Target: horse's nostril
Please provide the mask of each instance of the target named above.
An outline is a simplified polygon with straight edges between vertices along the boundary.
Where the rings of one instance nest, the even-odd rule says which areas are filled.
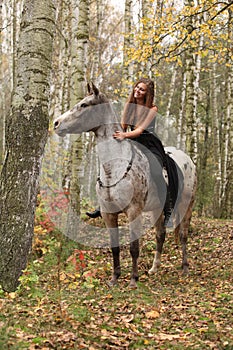
[[[59,124],[59,121],[55,121],[54,124],[54,129],[58,128]]]

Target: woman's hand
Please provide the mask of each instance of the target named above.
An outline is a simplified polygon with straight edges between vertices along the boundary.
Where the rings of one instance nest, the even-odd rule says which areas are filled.
[[[114,138],[120,141],[124,140],[126,136],[124,132],[120,131],[116,131],[113,135],[113,139]]]
[[[126,138],[133,139],[139,137],[143,131],[144,130],[140,127],[138,127],[133,130],[128,132],[117,131],[113,134],[113,138],[114,138],[120,141],[124,140]]]

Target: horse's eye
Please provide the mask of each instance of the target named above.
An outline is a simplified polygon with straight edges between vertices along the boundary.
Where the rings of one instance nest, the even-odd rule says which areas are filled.
[[[82,103],[81,106],[81,108],[86,108],[88,105],[84,103]]]

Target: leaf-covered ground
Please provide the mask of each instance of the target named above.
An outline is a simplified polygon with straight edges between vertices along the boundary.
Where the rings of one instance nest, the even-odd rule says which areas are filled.
[[[172,233],[168,233],[164,248],[160,272],[154,276],[149,276],[147,272],[152,263],[155,245],[152,231],[148,231],[141,243],[140,270],[140,281],[136,290],[130,290],[128,286],[131,264],[128,247],[122,248],[122,275],[117,286],[109,290],[107,283],[111,274],[111,255],[109,250],[89,250],[67,240],[64,236],[53,233],[38,224],[35,229],[35,242],[30,262],[21,279],[21,285],[15,293],[0,292],[0,349],[90,349],[215,349],[233,350],[233,290],[232,286],[233,264],[233,223],[229,221],[221,221],[193,218],[192,223],[192,231],[188,246],[190,267],[190,277],[185,279],[181,277],[181,254],[174,241]]]

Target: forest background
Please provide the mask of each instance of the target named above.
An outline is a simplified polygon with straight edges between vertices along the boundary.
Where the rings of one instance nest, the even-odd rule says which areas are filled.
[[[86,81],[92,81],[119,107],[119,113],[133,83],[141,76],[148,76],[154,80],[156,85],[156,103],[159,109],[158,120],[158,133],[165,146],[176,146],[187,151],[197,165],[198,173],[198,189],[196,207],[198,214],[222,218],[232,217],[232,56],[232,1],[188,1],[184,2],[162,1],[122,1],[121,6],[116,7],[108,1],[66,1],[55,1],[56,5],[51,73],[49,80],[50,89],[49,106],[50,121],[72,106],[86,94]],[[3,164],[5,149],[5,123],[11,107],[11,97],[17,78],[17,48],[22,16],[23,1],[1,2],[1,88],[0,108],[2,117],[0,121],[0,157]],[[89,148],[94,141],[90,134],[78,140],[82,143],[73,147],[79,149],[77,158],[82,164],[71,165],[69,174],[62,174],[62,165],[56,161],[49,169],[61,178],[52,179],[60,183],[62,175],[68,177],[68,186],[72,186],[71,171],[76,167],[85,167],[83,147]],[[61,153],[57,146],[51,145],[54,136],[50,135],[48,144],[57,150],[57,156]],[[64,150],[64,142],[59,141],[60,147]],[[79,169],[80,175],[85,169]],[[89,188],[87,195],[91,196]]]
[[[232,69],[232,1],[175,1],[127,0],[115,8],[113,3],[104,1],[42,1],[39,5],[34,1],[1,1],[1,45],[0,60],[1,72],[0,123],[1,193],[0,201],[1,213],[1,246],[8,259],[2,253],[2,275],[9,276],[15,270],[13,279],[17,280],[26,261],[33,235],[34,215],[39,191],[51,217],[62,230],[67,230],[67,222],[75,222],[75,215],[81,213],[84,206],[96,206],[95,184],[98,173],[98,162],[95,150],[94,136],[90,133],[77,137],[57,138],[52,131],[52,121],[86,95],[86,82],[92,81],[109,97],[120,116],[123,105],[134,82],[141,76],[148,76],[156,82],[156,102],[158,109],[156,131],[166,146],[174,146],[185,150],[197,165],[198,185],[195,208],[197,214],[217,218],[232,218],[232,163],[233,76]],[[67,213],[61,208],[51,213],[56,201],[69,206],[68,212],[70,216],[66,219]],[[17,246],[21,247],[19,259]],[[40,162],[44,154],[43,168]]]
[[[195,0],[127,0],[119,2],[102,0],[0,0],[0,157],[1,161],[0,194],[0,322],[0,347],[15,349],[55,348],[114,349],[184,349],[231,349],[233,344],[232,327],[232,229],[233,199],[232,176],[233,96],[232,1]],[[197,165],[198,183],[190,245],[191,279],[181,279],[176,267],[180,259],[175,243],[168,234],[168,245],[165,249],[163,273],[149,279],[146,273],[151,263],[154,246],[153,231],[148,230],[147,239],[143,238],[140,268],[142,275],[138,290],[131,293],[124,286],[108,291],[104,280],[109,278],[111,262],[108,250],[92,250],[68,239],[64,234],[77,214],[90,227],[104,226],[102,221],[87,221],[84,212],[96,205],[95,188],[98,166],[94,136],[90,133],[62,139],[55,136],[52,129],[53,119],[71,107],[86,94],[86,83],[91,80],[109,97],[119,116],[133,83],[141,76],[147,76],[155,81],[158,111],[156,129],[165,146],[175,146],[185,150]],[[128,269],[129,259],[123,248],[124,270]]]

